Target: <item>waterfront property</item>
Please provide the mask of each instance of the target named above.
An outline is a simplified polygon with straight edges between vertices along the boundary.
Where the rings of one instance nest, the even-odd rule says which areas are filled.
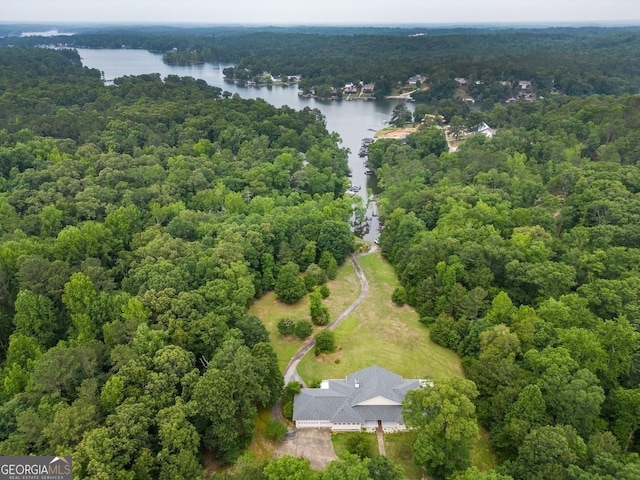
[[[297,428],[326,428],[335,431],[374,431],[379,428],[386,432],[406,431],[402,414],[402,403],[408,391],[428,386],[431,382],[421,379],[405,379],[401,376],[378,366],[372,366],[349,375],[344,379],[322,380],[320,388],[304,388],[295,396],[293,418]]]

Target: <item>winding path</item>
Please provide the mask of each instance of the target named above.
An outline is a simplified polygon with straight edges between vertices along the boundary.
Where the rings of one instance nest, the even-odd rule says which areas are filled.
[[[332,331],[340,325],[365,299],[369,292],[369,287],[368,282],[363,272],[356,259],[356,255],[352,254],[350,258],[355,270],[361,285],[361,291],[358,297],[345,311],[326,327],[327,330]],[[290,360],[284,372],[284,385],[294,381],[301,383],[303,387],[307,387],[305,383],[298,373],[297,368],[302,358],[315,346],[315,338],[311,337],[302,345]],[[272,407],[272,416],[273,420],[286,421],[282,415],[282,400],[280,397]]]

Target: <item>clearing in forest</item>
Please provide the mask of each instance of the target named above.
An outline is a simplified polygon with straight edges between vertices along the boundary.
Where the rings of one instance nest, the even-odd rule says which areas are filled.
[[[304,319],[310,322],[309,303],[308,295],[298,302],[292,305],[288,305],[278,301],[274,292],[269,292],[252,305],[248,313],[255,315],[261,319],[269,333],[271,341],[278,358],[278,363],[283,372],[290,360],[305,341],[293,336],[282,337],[277,329],[277,322],[284,317],[289,317],[295,321]],[[329,307],[331,321],[335,319],[357,299],[361,288],[354,268],[350,261],[346,261],[338,270],[337,278],[326,283],[330,290],[330,296],[322,301]],[[320,329],[325,327],[314,327],[314,334]]]
[[[342,378],[347,374],[375,364],[401,375],[406,378],[442,378],[454,375],[463,376],[459,357],[452,351],[436,345],[430,340],[428,328],[421,324],[417,313],[410,306],[398,307],[391,300],[392,291],[399,284],[391,265],[382,258],[379,252],[358,256],[358,261],[368,280],[370,291],[366,299],[335,331],[337,351],[331,354],[316,357],[311,353],[306,356],[299,365],[298,372],[307,383],[328,378]]]

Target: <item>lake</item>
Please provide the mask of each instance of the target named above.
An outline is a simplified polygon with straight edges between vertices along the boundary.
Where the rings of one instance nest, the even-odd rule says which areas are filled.
[[[350,101],[329,101],[299,96],[297,86],[245,87],[224,80],[222,70],[232,64],[208,64],[189,66],[178,66],[166,65],[162,60],[162,55],[149,52],[145,50],[117,49],[77,49],[85,66],[103,71],[104,78],[111,79],[127,75],[158,73],[164,78],[169,75],[188,76],[204,80],[210,85],[216,86],[244,98],[261,98],[273,105],[279,107],[287,105],[295,109],[302,109],[306,107],[319,109],[325,117],[328,130],[338,133],[343,141],[342,146],[350,149],[349,164],[352,174],[352,184],[363,187],[358,193],[366,203],[371,192],[377,193],[377,178],[373,175],[364,175],[367,168],[363,159],[357,155],[363,138],[372,137],[374,132],[384,127],[398,101],[389,100],[373,101],[356,100]],[[367,240],[372,241],[377,235],[379,226],[375,214],[377,206],[370,204],[367,214],[369,225],[363,232],[358,232]],[[408,103],[407,107],[413,111],[413,104]]]

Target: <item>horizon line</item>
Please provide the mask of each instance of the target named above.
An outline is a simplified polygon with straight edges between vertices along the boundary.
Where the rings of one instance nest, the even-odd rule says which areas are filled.
[[[507,26],[525,26],[550,27],[573,26],[640,26],[640,19],[613,20],[537,21],[506,21],[462,22],[443,22],[421,23],[402,22],[386,23],[329,22],[291,22],[287,23],[235,22],[207,23],[192,21],[173,22],[167,21],[154,21],[146,22],[122,20],[116,21],[79,20],[75,21],[55,21],[51,22],[41,21],[0,20],[0,25],[32,25],[53,27],[58,26],[141,26],[180,27],[184,26],[195,27],[278,27],[282,28],[303,27],[328,27],[381,28],[439,28]]]

